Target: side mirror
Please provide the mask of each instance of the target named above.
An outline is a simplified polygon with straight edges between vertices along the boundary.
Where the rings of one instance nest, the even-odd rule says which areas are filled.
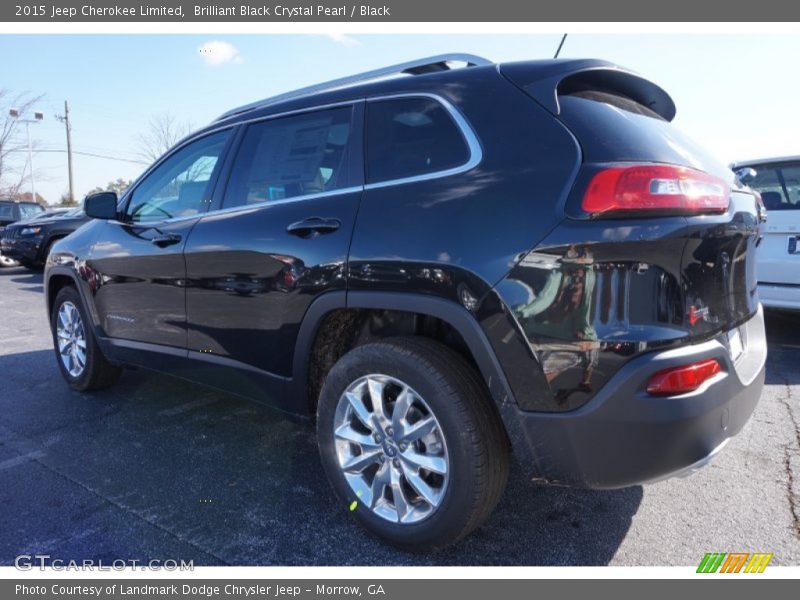
[[[737,177],[742,184],[747,185],[754,180],[757,175],[757,171],[755,169],[748,167],[741,167],[734,171]]]
[[[116,193],[112,192],[99,192],[86,197],[84,201],[84,211],[89,218],[100,219],[104,219],[108,220],[117,218],[117,208],[118,198]]]

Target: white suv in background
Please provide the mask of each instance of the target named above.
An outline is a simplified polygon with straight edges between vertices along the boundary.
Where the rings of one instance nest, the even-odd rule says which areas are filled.
[[[763,238],[757,253],[758,287],[760,299],[765,307],[800,310],[800,156],[734,162],[732,166],[746,184],[760,193],[768,215]],[[752,168],[757,173],[745,173],[746,168]]]

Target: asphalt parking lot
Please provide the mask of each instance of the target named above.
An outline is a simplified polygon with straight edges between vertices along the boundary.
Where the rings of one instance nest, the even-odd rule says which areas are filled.
[[[289,421],[265,407],[184,382],[141,371],[126,372],[116,387],[90,396],[72,391],[62,382],[55,360],[43,304],[41,275],[17,268],[0,271],[0,564],[12,564],[18,554],[47,554],[60,559],[182,559],[208,565],[697,565],[706,552],[773,552],[773,564],[800,565],[800,316],[768,314],[769,355],[766,387],[754,418],[711,465],[691,477],[617,491],[596,492],[541,486],[524,480],[515,471],[499,508],[484,527],[455,547],[430,556],[401,553],[366,535],[330,492],[319,463],[312,428]]]

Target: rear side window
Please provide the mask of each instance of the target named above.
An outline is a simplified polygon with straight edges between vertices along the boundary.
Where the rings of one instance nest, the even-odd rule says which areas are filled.
[[[753,166],[758,174],[748,185],[760,193],[765,206],[768,211],[790,210],[800,210],[800,163],[785,163],[757,166]]]
[[[367,182],[372,183],[418,176],[457,167],[467,162],[469,158],[469,149],[460,130],[446,109],[437,101],[427,98],[403,98],[397,99],[373,101],[368,103],[367,130]]]
[[[228,208],[332,191],[354,185],[349,179],[351,154],[352,107],[345,107],[264,121],[249,127],[240,146],[225,195],[223,206]]]

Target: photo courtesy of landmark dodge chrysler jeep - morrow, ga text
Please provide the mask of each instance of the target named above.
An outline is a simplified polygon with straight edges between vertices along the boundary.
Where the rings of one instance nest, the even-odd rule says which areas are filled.
[[[367,529],[401,547],[432,550],[461,539],[488,517],[504,490],[512,455],[532,478],[591,488],[619,488],[687,473],[707,462],[748,421],[762,390],[767,347],[753,261],[763,217],[755,194],[670,124],[676,109],[665,90],[624,68],[599,60],[544,60],[497,65],[472,55],[445,55],[398,65],[299,90],[232,110],[174,146],[121,196],[104,192],[86,198],[85,211],[93,220],[52,247],[45,270],[46,297],[57,361],[67,383],[81,392],[111,385],[125,365],[150,368],[261,401],[289,413],[316,419],[321,462],[336,494]]]

